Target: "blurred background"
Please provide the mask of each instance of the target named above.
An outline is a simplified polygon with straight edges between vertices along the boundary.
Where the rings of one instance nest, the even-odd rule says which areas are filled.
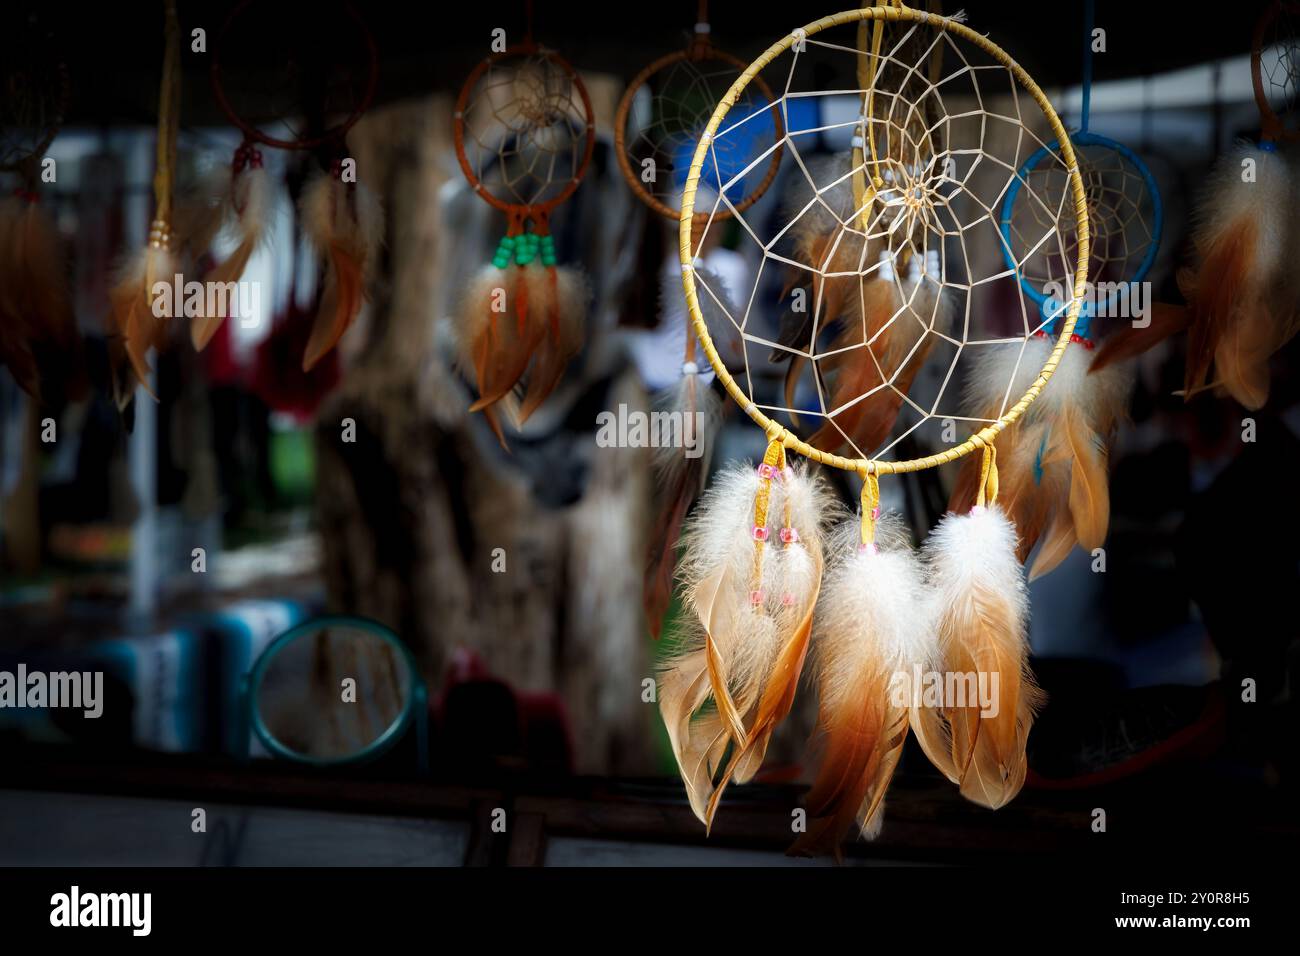
[[[323,288],[295,203],[322,151],[262,150],[275,186],[268,231],[243,277],[260,285],[259,313],[224,325],[201,354],[181,334],[155,357],[154,392],[119,412],[107,380],[104,324],[116,261],[145,242],[151,216],[163,5],[17,1],[0,11],[0,36],[41,38],[66,70],[67,108],[46,153],[58,170],[40,194],[68,248],[76,323],[85,344],[90,390],[35,402],[0,371],[0,669],[103,670],[105,714],[0,708],[0,863],[779,864],[804,784],[814,701],[793,713],[755,785],[733,789],[707,842],[689,811],[648,684],[664,645],[651,638],[641,603],[644,565],[656,531],[650,450],[598,445],[598,414],[621,407],[644,411],[681,364],[676,230],[632,196],[614,158],[615,107],[635,72],[688,42],[695,3],[612,10],[607,3],[537,3],[534,32],[576,66],[590,94],[597,135],[589,173],[551,222],[560,261],[580,263],[592,282],[584,345],[551,398],[503,450],[482,416],[468,413],[473,379],[457,367],[452,320],[463,285],[497,245],[502,219],[464,180],[452,144],[456,91],[501,30],[523,32],[524,3],[437,5],[180,1],[183,42],[178,194],[227,166],[242,138],[215,100],[210,61],[220,39],[226,97],[249,114],[297,118],[365,106],[346,149],[387,210],[383,247],[363,314],[324,361],[305,374],[299,360]],[[1297,625],[1294,485],[1300,428],[1294,343],[1275,357],[1269,404],[1252,414],[1210,392],[1184,402],[1180,339],[1142,356],[1134,401],[1111,458],[1112,520],[1101,574],[1082,550],[1031,587],[1033,665],[1051,700],[1030,741],[1031,777],[1019,799],[995,815],[964,803],[909,749],[880,841],[853,847],[851,862],[948,861],[1181,846],[1192,826],[1199,846],[1267,846],[1295,838]],[[1249,64],[1255,5],[1212,25],[1152,6],[1100,0],[1096,24],[1108,31],[1092,90],[1091,129],[1126,143],[1149,165],[1164,198],[1164,244],[1149,278],[1157,301],[1180,302],[1174,271],[1186,260],[1190,208],[1211,163],[1238,138],[1259,135]],[[1078,123],[1082,5],[971,2],[968,22],[1009,51],[1038,80],[1068,126]],[[717,0],[710,5],[713,41],[746,62],[800,20],[832,12]],[[901,509],[919,540],[945,510],[956,465],[890,482],[884,506]],[[733,222],[707,260],[738,286],[751,282],[760,258]],[[730,408],[712,464],[763,455],[764,435]],[[748,217],[778,222],[798,174],[787,161]],[[294,102],[322,74],[345,105]],[[349,678],[368,705],[333,713],[334,687]],[[1094,808],[1108,808],[1115,841],[1100,851],[1090,829]],[[368,39],[377,51],[377,92],[362,100]],[[39,95],[10,70],[9,106]],[[828,65],[816,80],[823,90],[855,85]],[[847,149],[844,130],[828,132],[812,153]],[[928,454],[940,438],[918,431],[909,450]],[[206,833],[191,833],[193,807],[209,807]],[[774,367],[755,386],[778,394],[782,369]],[[190,48],[193,29],[206,30],[207,52]]]

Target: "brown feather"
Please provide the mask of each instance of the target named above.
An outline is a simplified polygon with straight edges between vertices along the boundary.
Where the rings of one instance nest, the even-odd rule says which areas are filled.
[[[1133,359],[1171,337],[1188,329],[1191,318],[1191,311],[1185,306],[1154,302],[1151,307],[1150,323],[1140,328],[1129,325],[1122,326],[1102,340],[1098,347],[1090,368],[1091,375],[1113,364]]]
[[[1270,382],[1269,359],[1280,344],[1279,323],[1262,301],[1254,307],[1236,316],[1230,328],[1224,330],[1216,345],[1214,359],[1216,377],[1228,393],[1248,410],[1257,410],[1266,403]]]
[[[53,222],[38,201],[15,197],[0,202],[0,364],[7,364],[20,386],[35,398],[50,398],[58,394],[75,400],[84,396],[88,386],[82,343],[72,308],[63,243]],[[42,387],[41,374],[53,378]]]
[[[894,285],[887,280],[872,280],[865,284],[860,320],[847,320],[845,328],[838,336],[833,350],[844,349],[823,362],[835,379],[832,394],[826,404],[829,413],[857,397],[876,391],[830,418],[810,439],[810,444],[825,452],[835,452],[851,439],[868,454],[879,445],[892,426],[902,402],[901,396],[885,382],[900,360],[896,340],[909,318],[900,314],[886,331],[886,326],[899,310],[900,305]]]
[[[1188,399],[1206,384],[1221,340],[1238,312],[1256,306],[1246,295],[1256,254],[1257,227],[1250,217],[1241,217],[1221,231],[1203,252],[1193,296],[1190,301],[1191,312],[1185,384]],[[1211,281],[1202,281],[1200,277],[1208,277]]]
[[[336,346],[359,312],[364,298],[364,285],[362,279],[363,265],[355,251],[340,242],[333,242],[329,251],[329,264],[325,288],[305,351],[302,366],[304,372],[309,371],[330,351]]]
[[[818,721],[825,737],[819,772],[806,801],[810,818],[807,830],[795,842],[790,851],[793,855],[819,855],[829,853],[840,859],[842,842],[861,815],[865,824],[871,820],[887,789],[906,735],[909,715],[887,706],[889,675],[882,671],[858,674],[856,679],[863,692],[851,705],[828,711],[823,709]]]

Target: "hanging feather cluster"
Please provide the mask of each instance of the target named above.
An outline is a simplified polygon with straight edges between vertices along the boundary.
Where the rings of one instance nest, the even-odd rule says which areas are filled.
[[[975,507],[965,515],[948,514],[928,538],[923,550],[935,613],[940,673],[974,678],[964,686],[965,701],[945,700],[942,707],[913,706],[912,724],[920,744],[932,763],[961,789],[963,797],[994,810],[1008,803],[1021,789],[1026,775],[1025,747],[1030,727],[1044,700],[1028,666],[1027,616],[1028,605],[1022,567],[1016,555],[1016,530],[999,504]],[[985,712],[980,692],[970,699],[980,680],[985,681],[992,706]]]
[[[932,607],[922,567],[898,523],[889,517],[878,525],[874,543],[861,544],[858,520],[847,521],[835,535],[834,555],[817,613],[814,639],[822,752],[820,770],[807,799],[809,826],[790,851],[797,854],[839,853],[842,840],[855,826],[870,839],[880,833],[886,792],[902,752],[911,719],[910,694],[899,692],[898,678],[932,670],[938,658]]]
[[[107,324],[109,361],[114,397],[119,410],[124,410],[133,398],[136,384],[142,385],[150,396],[157,399],[149,385],[148,352],[164,346],[171,313],[171,296],[154,296],[155,286],[160,281],[171,285],[178,270],[173,248],[172,214],[174,178],[177,166],[177,141],[181,106],[180,29],[175,0],[165,0],[165,38],[154,173],[154,212],[146,247],[127,260],[119,272],[118,281],[110,291]]]
[[[1006,428],[999,437],[1000,503],[1019,534],[1018,557],[1024,563],[1036,545],[1041,545],[1030,572],[1031,580],[1053,570],[1077,545],[1089,552],[1103,545],[1109,525],[1108,454],[1120,423],[1125,419],[1134,381],[1130,364],[1118,363],[1093,371],[1093,350],[1084,342],[1069,343],[1049,384],[1018,420]],[[962,402],[968,416],[995,421],[1006,406],[1015,402],[1038,376],[1055,343],[1045,336],[1036,336],[1023,343],[982,347],[969,376]],[[950,509],[961,514],[974,505],[980,482],[980,459],[970,455],[964,461],[950,500]]]
[[[1194,212],[1193,262],[1178,272],[1178,286],[1189,304],[1185,307],[1155,304],[1149,326],[1122,328],[1103,341],[1094,366],[1098,371],[1139,354],[1178,332],[1188,331],[1183,397],[1189,399],[1210,388],[1221,390],[1252,411],[1265,404],[1270,386],[1269,358],[1293,337],[1300,326],[1300,281],[1287,253],[1300,241],[1300,225],[1290,213],[1299,197],[1300,178],[1290,167],[1291,161],[1269,144],[1240,143],[1218,161]]]
[[[1013,524],[996,500],[1000,484],[992,450],[986,451],[979,473],[978,504],[967,514],[946,516],[917,555],[896,516],[879,517],[879,492],[874,475],[865,484],[862,516],[846,521],[835,499],[801,468],[785,468],[780,444],[774,443],[758,473],[736,466],[725,469],[686,524],[681,574],[688,611],[680,643],[660,671],[659,705],[693,811],[710,828],[726,785],[751,780],[761,763],[773,730],[791,709],[805,657],[812,651],[819,702],[820,766],[807,800],[808,827],[790,850],[797,855],[840,854],[842,841],[853,831],[873,839],[882,827],[885,796],[911,730],[932,762],[973,802],[996,810],[1012,799],[1024,784],[1028,733],[1044,700],[1028,665],[1027,592]],[[827,539],[822,532],[828,521],[841,524]],[[779,545],[768,543],[780,527]]]
[[[159,219],[152,222],[147,247],[127,260],[119,272],[118,280],[109,293],[110,308],[108,318],[110,367],[115,401],[120,411],[132,400],[137,383],[156,401],[156,396],[148,383],[150,369],[147,357],[150,350],[160,350],[165,344],[171,309],[171,296],[158,296],[158,310],[155,309],[154,285],[160,281],[171,284],[177,271],[176,259],[171,249],[172,237],[166,221]]]
[[[689,614],[677,649],[661,670],[658,700],[693,811],[709,827],[727,783],[749,781],[760,767],[772,734],[791,709],[810,641],[813,609],[820,591],[823,563],[823,521],[836,512],[824,483],[800,467],[786,469],[770,454],[758,471],[736,465],[722,472],[687,523],[680,573]]]
[[[304,232],[324,265],[323,289],[318,311],[303,359],[302,369],[308,371],[333,349],[358,315],[367,297],[368,282],[375,268],[384,228],[383,210],[376,196],[361,183],[344,181],[336,168],[329,174],[319,174],[305,187],[300,202]]]
[[[1268,358],[1293,336],[1297,327],[1296,270],[1287,254],[1295,240],[1291,176],[1286,161],[1275,151],[1242,144],[1219,163],[1213,172],[1193,236],[1197,266],[1179,282],[1189,301],[1190,319],[1185,387],[1189,396],[1209,383],[1212,367],[1216,383],[1249,410],[1262,407],[1269,390]],[[1247,181],[1246,161],[1253,161],[1254,180]]]
[[[474,370],[479,396],[469,410],[482,411],[503,447],[507,447],[497,408],[505,409],[517,427],[524,423],[556,388],[567,364],[583,347],[586,310],[591,295],[585,276],[579,269],[554,265],[554,250],[549,234],[521,233],[503,239],[493,263],[476,274],[459,304],[457,327],[461,365]],[[516,387],[523,385],[522,399],[515,396]]]
[[[684,519],[703,488],[711,467],[712,451],[725,406],[723,395],[711,384],[702,380],[695,334],[687,318],[685,357],[679,381],[655,395],[655,410],[665,422],[677,423],[683,440],[680,444],[660,443],[656,448],[654,458],[656,513],[643,587],[644,607],[651,634],[659,639],[664,616],[671,601],[678,543]],[[695,267],[700,310],[715,344],[728,342],[736,329],[729,316],[734,314],[724,283],[699,261]],[[680,278],[671,274],[664,281],[660,296],[666,314],[669,304],[681,299]]]
[[[19,385],[35,399],[49,399],[61,393],[68,398],[80,398],[87,386],[80,339],[69,294],[65,251],[55,225],[35,194],[20,190],[0,201],[0,364],[6,365]]]
[[[703,488],[708,476],[716,434],[722,420],[724,398],[710,385],[702,382],[698,366],[692,362],[685,368],[679,382],[656,397],[656,413],[672,416],[667,420],[679,422],[692,448],[661,445],[655,450],[653,462],[657,511],[644,581],[644,602],[647,621],[654,638],[660,637],[663,619],[671,600],[678,542],[684,520]]]
[[[226,225],[232,229],[238,241],[233,253],[209,271],[204,280],[211,283],[231,283],[241,279],[253,254],[267,237],[273,192],[273,184],[264,166],[261,152],[246,141],[236,152],[221,202],[214,207],[216,214],[197,227],[198,235],[182,237],[197,251],[207,250],[219,227]],[[191,327],[191,337],[196,350],[204,350],[225,319],[225,315],[205,316],[194,318]]]

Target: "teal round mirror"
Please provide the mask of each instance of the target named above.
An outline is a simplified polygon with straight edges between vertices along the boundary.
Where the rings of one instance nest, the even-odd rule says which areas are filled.
[[[339,766],[373,760],[392,748],[414,725],[420,770],[427,769],[427,693],[413,656],[395,633],[377,622],[358,617],[323,617],[307,621],[276,637],[256,661],[245,682],[243,711],[253,734],[276,757],[316,766]]]

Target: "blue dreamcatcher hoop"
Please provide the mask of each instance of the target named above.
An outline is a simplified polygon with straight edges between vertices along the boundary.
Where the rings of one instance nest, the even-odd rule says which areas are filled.
[[[1084,53],[1080,126],[1069,138],[1075,149],[1088,198],[1091,241],[1089,281],[1095,291],[1107,265],[1122,258],[1126,274],[1113,278],[1131,288],[1145,279],[1158,256],[1163,226],[1163,205],[1156,181],[1144,161],[1127,145],[1089,130],[1091,94],[1094,0],[1085,0]],[[1037,195],[1033,202],[1016,204],[1029,189],[1036,174],[1058,174],[1060,162],[1042,164],[1045,158],[1059,155],[1060,143],[1055,140],[1034,152],[1017,171],[1004,197],[999,221],[1003,256],[1008,268],[1014,271],[1026,296],[1038,305],[1044,322],[1040,334],[1056,334],[1070,304],[1071,279],[1068,263],[1073,262],[1066,249],[1055,250],[1062,265],[1044,277],[1026,266],[1026,253],[1017,256],[1013,235],[1016,215],[1037,203],[1047,209],[1048,203]],[[1112,315],[1119,293],[1113,291],[1106,296],[1104,310],[1096,293],[1082,301],[1072,339],[1091,345],[1091,323],[1096,314]],[[1136,252],[1129,252],[1128,226],[1135,218],[1146,224],[1142,216],[1144,200],[1151,206],[1147,236]],[[1112,256],[1109,252],[1118,243],[1124,255]],[[1129,195],[1129,185],[1134,185],[1136,195]],[[1122,213],[1125,205],[1131,210],[1127,216]]]

